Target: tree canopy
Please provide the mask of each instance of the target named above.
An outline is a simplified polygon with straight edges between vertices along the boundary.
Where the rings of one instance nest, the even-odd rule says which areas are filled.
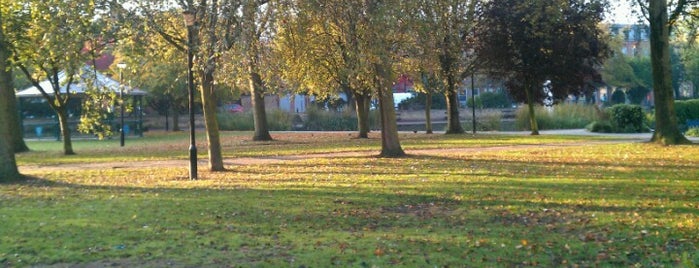
[[[104,38],[106,28],[100,19],[95,1],[63,1],[51,0],[43,1],[28,0],[15,2],[13,13],[22,19],[13,20],[16,24],[11,26],[12,34],[13,64],[18,67],[41,93],[55,112],[59,121],[61,134],[64,142],[64,154],[74,154],[68,122],[67,104],[73,95],[70,91],[70,86],[78,76],[85,77],[83,68],[87,61],[95,57],[108,39]],[[39,82],[47,78],[51,83],[53,94],[48,94],[49,90],[40,86]]]
[[[559,100],[571,94],[579,95],[591,90],[591,82],[602,80],[597,71],[600,62],[608,56],[609,50],[604,32],[598,26],[603,18],[603,12],[606,5],[606,1],[572,1],[552,0],[532,1],[496,0],[483,3],[479,10],[478,21],[475,32],[476,41],[475,50],[482,68],[486,70],[492,75],[505,79],[511,96],[517,100],[526,102],[529,106],[532,134],[538,134],[533,105],[544,100],[544,91],[540,89],[546,81],[551,81],[553,98]]]

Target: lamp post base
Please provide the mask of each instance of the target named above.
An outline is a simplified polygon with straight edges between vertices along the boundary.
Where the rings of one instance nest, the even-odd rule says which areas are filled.
[[[190,180],[197,180],[197,173],[198,175],[197,168],[197,150],[195,146],[191,145],[190,144],[189,153],[190,165],[189,169],[190,171],[190,175],[189,173]]]

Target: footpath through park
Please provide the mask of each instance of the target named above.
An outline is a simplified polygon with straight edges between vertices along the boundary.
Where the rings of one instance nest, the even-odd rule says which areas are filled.
[[[565,143],[549,143],[518,145],[501,145],[455,148],[421,149],[406,150],[406,154],[421,156],[437,156],[447,154],[458,154],[491,151],[505,151],[547,147],[551,148],[556,147],[589,146],[593,145],[647,142],[652,137],[651,133],[616,134],[604,133],[592,133],[582,129],[575,129],[571,130],[553,130],[541,131],[540,135],[561,135],[609,137],[611,140],[598,140],[582,141],[578,140]],[[19,167],[23,171],[39,172],[54,171],[65,171],[81,169],[103,170],[114,169],[166,168],[188,167],[188,159],[174,159],[172,160],[159,160],[116,162],[76,163],[71,163],[47,165],[26,165]],[[348,157],[373,157],[378,153],[374,150],[323,153],[313,154],[232,158],[224,160],[224,165],[229,166],[276,164],[287,162],[314,159]],[[483,132],[491,135],[528,135],[529,132],[521,131],[519,132]],[[199,158],[200,166],[206,165],[206,159]],[[699,138],[689,138],[695,143],[699,143]]]

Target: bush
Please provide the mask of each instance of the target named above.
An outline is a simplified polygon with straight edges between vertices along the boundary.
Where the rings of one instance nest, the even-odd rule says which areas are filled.
[[[279,109],[273,109],[267,111],[267,119],[268,127],[270,131],[287,131],[292,129],[293,114],[284,111]]]
[[[690,99],[692,100],[679,101],[675,101],[675,110],[677,115],[678,123],[682,125],[686,124],[686,120],[699,119],[699,99]]]
[[[309,107],[306,112],[306,118],[304,128],[305,130],[324,131],[351,131],[358,130],[356,112],[351,110],[340,112],[334,112],[322,110],[314,107],[313,108]],[[370,113],[369,120],[370,127],[372,126],[376,126],[378,110]]]
[[[699,127],[694,127],[689,129],[685,132],[685,136],[692,137],[699,137]]]
[[[501,92],[497,93],[493,92],[485,92],[478,95],[475,99],[476,103],[476,107],[481,108],[507,108],[511,106],[511,102],[508,98],[506,94]],[[468,107],[472,107],[473,103],[472,99],[470,97],[467,101]]]
[[[502,112],[498,110],[484,110],[479,112],[476,117],[477,120],[476,125],[477,131],[496,131],[501,130],[501,124]],[[474,118],[470,117],[464,120],[462,125],[465,131],[469,132],[473,130],[473,125],[472,120]]]
[[[399,109],[404,110],[418,110],[425,109],[425,105],[427,97],[426,93],[419,93],[413,97],[404,100],[398,104]],[[431,109],[446,109],[446,99],[443,93],[432,93],[432,104]]]
[[[607,109],[610,117],[611,122],[614,127],[615,132],[630,133],[634,133],[643,132],[644,128],[644,119],[645,115],[641,106],[636,105],[618,104]]]
[[[254,130],[254,125],[253,116],[251,112],[237,113],[232,113],[222,112],[217,114],[218,121],[220,130],[241,131],[249,131]]]
[[[551,110],[541,106],[536,106],[535,114],[537,121],[540,130],[551,129],[569,129],[584,128],[592,122],[598,119],[598,113],[594,105],[574,104],[560,104],[553,106]],[[515,129],[524,130],[530,129],[528,106],[523,104],[517,111],[515,122]]]
[[[252,112],[236,113],[231,113],[223,112],[217,114],[218,121],[220,130],[239,131],[249,131],[254,130],[254,121]],[[284,131],[291,130],[293,114],[277,109],[267,111],[267,123],[270,131]]]
[[[612,124],[608,121],[595,121],[586,126],[586,129],[591,132],[600,133],[609,133],[613,132],[613,128]]]

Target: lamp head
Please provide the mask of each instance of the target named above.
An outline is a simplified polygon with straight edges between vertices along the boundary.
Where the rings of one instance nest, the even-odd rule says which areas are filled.
[[[195,12],[189,10],[185,10],[182,14],[183,14],[185,22],[185,26],[192,26],[194,25],[196,20],[196,16]]]

